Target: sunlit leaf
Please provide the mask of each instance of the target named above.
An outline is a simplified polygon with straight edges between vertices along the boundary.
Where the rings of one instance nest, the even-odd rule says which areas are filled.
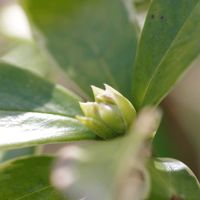
[[[0,139],[0,148],[12,148],[46,143],[61,142],[72,140],[76,140],[94,138],[94,135],[92,134],[73,117],[81,113],[78,102],[79,99],[73,94],[61,87],[62,86],[55,85],[26,71],[1,62],[0,65]]]

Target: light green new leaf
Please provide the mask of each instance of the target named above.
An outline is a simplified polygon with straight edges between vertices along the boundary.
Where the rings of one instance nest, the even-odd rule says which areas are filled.
[[[22,0],[24,8],[32,22],[39,31],[40,35],[43,35],[43,40],[37,38],[40,36],[36,34],[36,41],[39,41],[39,45],[45,45],[49,53],[53,56],[55,60],[76,83],[85,91],[90,92],[89,87],[91,85],[102,86],[103,83],[107,83],[117,89],[118,88],[124,94],[130,96],[130,92],[131,88],[130,84],[137,37],[134,25],[129,18],[129,14],[123,0],[83,0],[60,0],[56,1],[42,0]]]
[[[157,158],[159,159],[152,160],[149,164],[149,168],[151,176],[151,180],[152,188],[148,200],[158,200],[156,199],[163,200],[199,200],[200,194],[200,186],[196,178],[189,168],[181,162],[173,159],[163,158]]]
[[[71,140],[89,139],[95,136],[92,134],[75,119],[73,116],[81,114],[78,102],[78,98],[60,86],[55,85],[26,71],[1,62],[0,65],[0,149],[5,148],[11,148],[34,145],[46,143],[50,143]]]
[[[174,84],[193,60],[197,57],[200,52],[200,38],[199,34],[200,30],[200,0],[194,0],[154,0],[151,5],[141,37],[134,70],[133,85],[132,93],[135,104],[138,109],[146,105],[158,104],[169,91]]]
[[[53,159],[50,157],[40,156],[42,157],[29,157],[16,160],[0,165],[0,196],[2,200],[40,200],[38,199],[47,200],[64,200],[54,189],[51,185],[49,180],[49,176],[51,168],[51,164]]]

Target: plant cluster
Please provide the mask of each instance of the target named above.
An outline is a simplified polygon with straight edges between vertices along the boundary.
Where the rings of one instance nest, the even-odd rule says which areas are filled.
[[[149,6],[149,1],[139,0],[59,0],[55,1],[43,0],[19,0],[19,4],[26,14],[32,31],[33,38],[29,40],[16,39],[0,34],[3,39],[5,48],[0,52],[0,150],[7,161],[0,164],[0,200],[32,199],[57,200],[65,199],[75,200],[200,200],[200,186],[198,180],[188,167],[180,161],[169,158],[158,158],[152,155],[153,141],[160,124],[162,112],[159,106],[161,102],[171,90],[177,81],[194,60],[200,53],[200,0],[153,0]],[[57,143],[66,143],[66,147],[57,155],[38,154],[38,146]],[[139,20],[144,14],[146,17],[144,27]],[[12,153],[13,159],[9,159],[4,156]],[[105,89],[101,89],[104,83]],[[90,89],[92,85],[93,95]]]

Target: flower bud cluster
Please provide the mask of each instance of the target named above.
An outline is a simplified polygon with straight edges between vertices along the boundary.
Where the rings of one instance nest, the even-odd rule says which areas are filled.
[[[99,88],[92,85],[93,95],[94,93],[95,102],[80,103],[80,106],[85,116],[77,116],[77,118],[81,123],[85,125],[90,129],[98,136],[103,139],[108,139],[116,137],[125,133],[130,126],[134,120],[136,115],[136,112],[133,106],[130,101],[117,91],[108,85],[105,84],[105,90]]]

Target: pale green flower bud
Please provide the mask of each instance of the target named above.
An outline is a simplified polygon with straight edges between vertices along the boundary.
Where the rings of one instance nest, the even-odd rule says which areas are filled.
[[[93,118],[86,117],[82,116],[77,116],[76,118],[83,124],[85,125],[95,133],[96,133],[96,135],[104,139],[106,139],[113,138],[113,134],[112,130],[107,127],[101,122]]]
[[[98,108],[99,114],[101,118],[102,121],[115,132],[121,134],[119,133],[123,133],[123,132],[126,128],[123,118],[122,118],[118,109],[117,106],[113,105],[104,104],[100,103],[99,105],[98,103]]]
[[[77,116],[78,120],[89,128],[94,132],[101,138],[106,139],[112,138],[125,133],[130,126],[134,120],[136,115],[136,112],[132,104],[122,95],[117,91],[111,87],[105,84],[105,90],[92,86],[93,94],[94,94],[95,102],[80,103],[80,106],[85,116]]]
[[[82,102],[79,103],[81,108],[83,112],[86,117],[94,118],[95,119],[100,120],[100,117],[98,111],[98,104],[95,102],[80,103]]]

